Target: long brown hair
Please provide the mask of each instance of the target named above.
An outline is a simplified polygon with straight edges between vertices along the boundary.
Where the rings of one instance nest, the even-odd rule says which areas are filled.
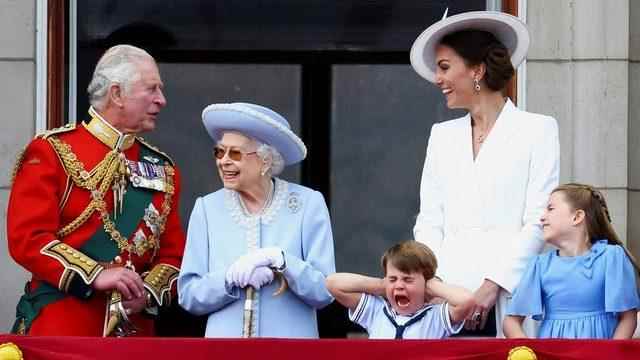
[[[599,240],[606,239],[609,244],[621,246],[637,271],[640,275],[640,266],[635,258],[621,241],[615,232],[612,226],[610,213],[603,194],[595,188],[589,185],[574,183],[567,183],[559,186],[551,192],[562,192],[567,202],[572,206],[574,210],[583,210],[585,214],[585,222],[589,239],[592,244]]]

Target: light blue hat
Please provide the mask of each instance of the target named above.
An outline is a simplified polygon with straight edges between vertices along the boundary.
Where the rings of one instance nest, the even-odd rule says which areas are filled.
[[[302,140],[292,131],[288,122],[283,116],[268,108],[259,105],[237,102],[239,103],[229,103],[211,104],[203,110],[202,117],[205,128],[213,140],[218,142],[222,137],[224,131],[235,131],[252,137],[266,144],[274,147],[282,156],[286,165],[294,164],[301,161],[306,157],[307,151],[306,147]]]

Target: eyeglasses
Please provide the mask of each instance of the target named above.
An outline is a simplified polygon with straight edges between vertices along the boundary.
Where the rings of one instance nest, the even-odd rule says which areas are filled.
[[[238,162],[242,160],[243,156],[247,155],[256,154],[256,151],[250,152],[243,152],[239,150],[230,148],[225,149],[221,147],[215,147],[213,151],[214,157],[221,160],[224,156],[228,154],[228,157],[232,160]]]

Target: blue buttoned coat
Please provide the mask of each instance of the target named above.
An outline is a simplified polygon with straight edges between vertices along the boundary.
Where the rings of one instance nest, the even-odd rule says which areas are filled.
[[[222,189],[197,199],[190,219],[184,258],[178,282],[179,304],[193,314],[209,314],[205,337],[242,337],[245,291],[236,287],[228,289],[225,284],[225,274],[232,263],[252,249],[266,247],[277,247],[282,249],[285,255],[286,269],[282,272],[288,283],[288,291],[278,296],[272,296],[280,285],[275,281],[259,290],[254,305],[254,333],[260,337],[293,337],[318,338],[316,310],[330,304],[333,299],[325,285],[325,276],[335,272],[334,247],[329,214],[322,194],[311,189],[276,178],[273,199],[270,205],[259,215],[249,216],[243,211],[238,193],[232,190]]]

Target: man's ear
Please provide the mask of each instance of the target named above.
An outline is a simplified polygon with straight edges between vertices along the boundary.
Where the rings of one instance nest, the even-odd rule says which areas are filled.
[[[108,93],[108,97],[110,102],[114,104],[116,107],[121,108],[124,106],[124,93],[122,88],[120,84],[116,83],[112,83],[109,88]]]
[[[573,225],[576,226],[584,222],[586,215],[584,211],[585,210],[579,209],[575,211],[573,218]]]

